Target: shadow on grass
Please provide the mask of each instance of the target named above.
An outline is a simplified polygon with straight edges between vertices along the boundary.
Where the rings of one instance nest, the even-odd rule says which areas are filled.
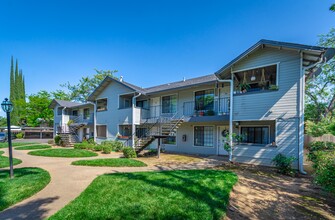
[[[205,204],[210,212],[210,216],[203,216],[199,219],[221,219],[227,208],[229,201],[229,195],[233,186],[237,180],[237,176],[233,173],[229,171],[205,170],[189,170],[187,171],[165,171],[159,172],[159,177],[155,179],[155,172],[148,176],[148,173],[141,173],[105,174],[108,175],[119,176],[122,178],[127,178],[128,181],[141,181],[146,184],[160,188],[167,189],[173,191],[177,191],[181,194],[188,200],[193,200]],[[160,218],[167,219],[186,219],[194,217],[190,212],[197,213],[199,207],[196,205],[185,205],[186,209],[182,212],[174,213],[164,212],[164,216],[160,216]],[[124,213],[119,216],[125,216],[129,215],[129,213]]]
[[[7,209],[1,212],[0,213],[0,219],[9,219],[13,220],[30,219],[38,220],[39,219],[45,219],[49,210],[43,207],[48,204],[49,204],[58,199],[60,198],[58,197],[50,197],[48,198],[38,199],[21,205],[10,208]]]

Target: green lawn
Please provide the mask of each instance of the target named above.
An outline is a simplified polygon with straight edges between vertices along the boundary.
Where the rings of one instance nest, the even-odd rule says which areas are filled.
[[[99,154],[90,151],[78,149],[49,149],[45,150],[38,150],[29,152],[28,154],[37,156],[56,157],[73,157],[71,158],[80,157],[91,157],[96,156]]]
[[[9,167],[9,158],[1,155],[5,152],[4,151],[0,151],[0,168]],[[13,158],[13,165],[16,165],[21,163],[23,162],[19,159]]]
[[[39,144],[35,142],[16,142],[12,143],[13,148],[14,147],[17,146],[22,146],[34,144]],[[7,142],[5,143],[0,143],[0,148],[6,148],[8,147],[8,143]]]
[[[9,173],[4,171],[0,172],[0,211],[23,200],[24,199],[29,197],[41,190],[50,182],[50,176],[48,172],[42,169],[38,168],[18,168],[14,170],[14,179],[9,179]]]
[[[233,186],[237,181],[237,176],[233,173],[228,171],[210,170],[182,170],[178,171],[152,172],[123,173],[108,174],[97,177],[82,194],[50,218],[51,220],[76,219],[134,219],[138,220],[145,219],[197,219],[201,220],[210,219],[221,219],[225,216],[226,210],[229,200],[229,195]]]
[[[30,146],[25,146],[15,147],[16,150],[29,150],[40,149],[44,149],[51,148],[51,146],[49,145],[28,145]]]
[[[91,166],[108,167],[142,167],[147,166],[146,164],[140,161],[132,159],[122,158],[110,158],[109,159],[105,159],[85,160],[81,160],[72,162],[72,165]]]

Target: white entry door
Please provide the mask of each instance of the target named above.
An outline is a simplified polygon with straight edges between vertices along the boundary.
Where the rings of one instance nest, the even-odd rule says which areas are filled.
[[[152,98],[150,101],[150,116],[151,118],[155,118],[159,117],[160,113],[160,97],[154,97],[156,98]]]
[[[229,134],[229,126],[219,126],[217,130],[218,130],[218,143],[219,151],[218,149],[219,155],[228,155],[228,153],[224,148],[224,146],[223,148],[225,141],[226,143],[226,135]]]

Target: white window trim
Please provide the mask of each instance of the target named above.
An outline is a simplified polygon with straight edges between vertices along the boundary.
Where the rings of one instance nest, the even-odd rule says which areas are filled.
[[[106,109],[107,110],[99,111],[98,110],[97,108],[96,112],[102,112],[108,111],[109,107],[108,106],[109,102],[107,97],[102,97],[104,98],[100,98],[96,99],[96,107],[98,107],[98,103],[97,105],[98,100],[106,99],[107,100],[107,104]]]
[[[192,128],[193,132],[192,130],[193,135],[192,140],[192,144],[194,148],[207,148],[211,149],[215,148],[215,126],[213,125],[196,125],[192,126]],[[195,135],[194,128],[197,127],[212,127],[213,129],[213,146],[210,147],[206,146],[198,146],[194,145],[194,139]]]
[[[178,93],[171,93],[173,94],[162,95],[158,98],[160,98],[160,114],[162,115],[173,114],[178,113],[178,106],[179,108],[178,102],[179,100]],[[162,98],[165,97],[169,96],[173,96],[174,94],[176,97],[176,112],[172,113],[165,113],[161,112],[163,111],[163,105]]]
[[[97,138],[102,139],[107,139],[108,137],[108,128],[107,124],[97,124],[95,128],[97,130],[98,130],[97,127],[98,126],[106,126],[106,137],[101,137],[97,135]]]
[[[271,144],[271,125],[239,125],[239,135],[241,135],[241,128],[244,127],[268,127],[269,131],[268,138],[268,144],[264,144],[250,143],[241,143],[244,144],[259,145],[263,145],[265,146]]]
[[[165,144],[161,143],[165,146],[177,146],[178,145],[177,142],[178,137],[177,139],[178,134],[178,130],[177,128],[176,135],[174,136],[176,140],[176,144]],[[163,138],[162,141],[163,143]],[[161,127],[160,129],[162,129]]]

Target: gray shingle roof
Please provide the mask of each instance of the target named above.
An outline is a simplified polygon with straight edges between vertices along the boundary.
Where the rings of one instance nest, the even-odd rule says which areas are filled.
[[[72,108],[82,106],[90,104],[88,103],[81,103],[69,101],[62,100],[56,99],[54,99],[49,106],[49,108],[54,108],[57,104],[61,106],[61,107]]]
[[[217,76],[222,77],[222,74],[230,69],[232,66],[234,64],[250,53],[254,51],[256,49],[263,46],[264,45],[275,47],[293,49],[297,50],[301,50],[305,52],[306,53],[312,53],[320,54],[325,53],[326,57],[325,56],[326,60],[327,60],[331,59],[334,55],[334,48],[327,48],[323,47],[306,45],[293,43],[283,42],[270,40],[262,39],[242,53],[234,59],[228,63],[215,73]]]
[[[170,90],[179,89],[186,87],[189,87],[195,85],[204,84],[212,82],[214,82],[219,79],[214,74],[210,74],[210,75],[203,76],[180,81],[164,84],[152,87],[146,88],[144,89],[147,95],[148,94],[166,91]]]

